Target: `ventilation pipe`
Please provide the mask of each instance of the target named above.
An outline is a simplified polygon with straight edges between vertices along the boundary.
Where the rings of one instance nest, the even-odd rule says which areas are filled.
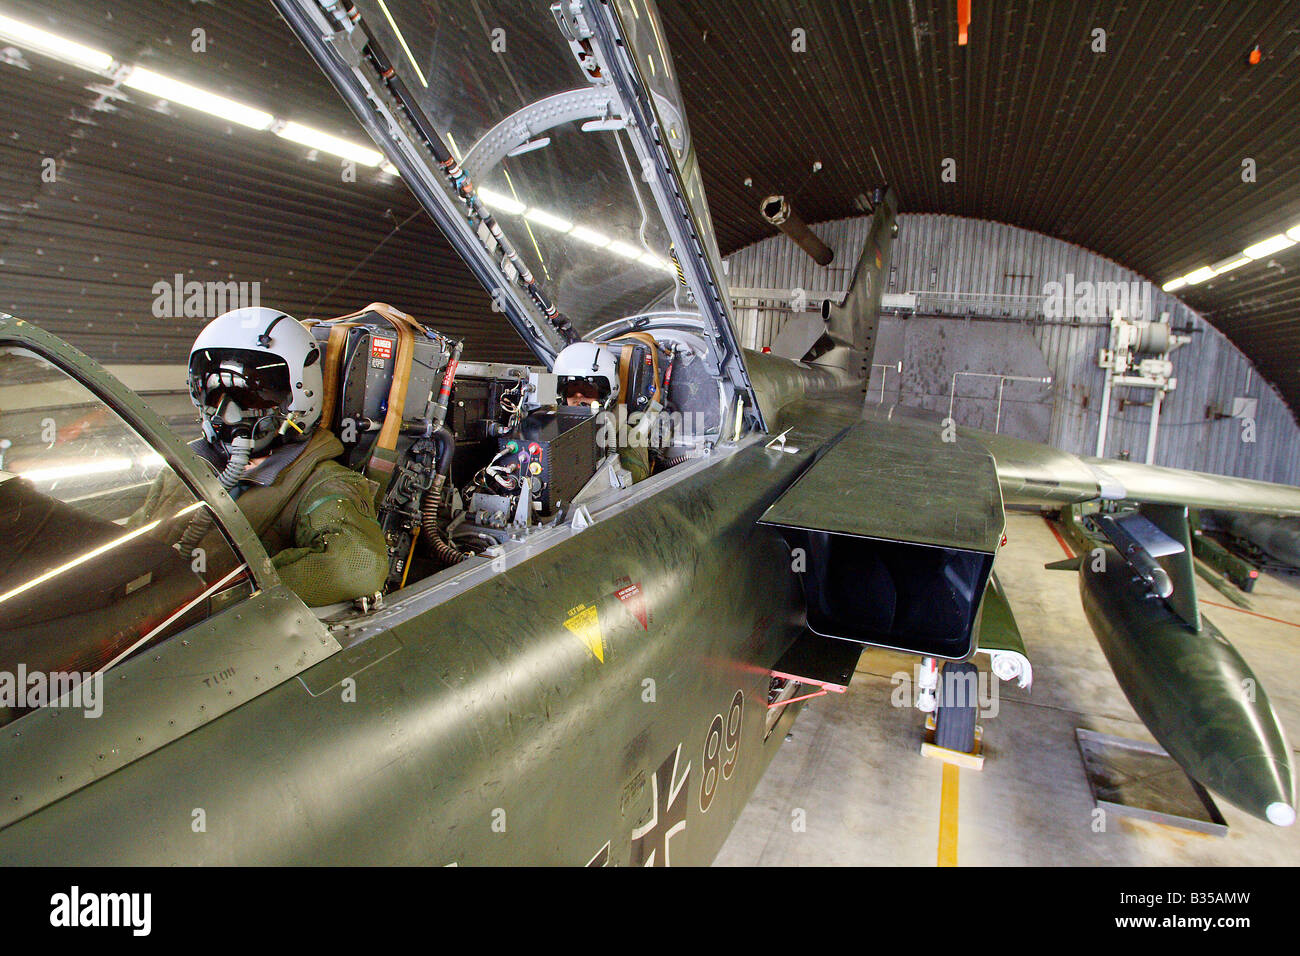
[[[772,195],[763,200],[760,206],[761,213],[765,221],[779,229],[793,241],[821,266],[828,266],[833,259],[833,251],[813,233],[793,209],[783,195]]]

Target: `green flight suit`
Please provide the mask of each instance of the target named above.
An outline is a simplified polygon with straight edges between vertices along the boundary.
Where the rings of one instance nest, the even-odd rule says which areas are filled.
[[[310,606],[321,606],[381,592],[389,570],[386,540],[376,519],[374,482],[334,461],[344,447],[330,431],[319,428],[305,444],[282,446],[265,460],[247,471],[238,488],[237,502],[265,547],[281,579]],[[177,489],[166,486],[179,480],[169,472],[164,472],[164,480],[155,485],[137,516],[142,522],[157,514]],[[218,470],[223,464],[206,442],[196,442],[192,447]],[[178,539],[183,527],[173,530]],[[213,555],[224,549],[209,548]]]

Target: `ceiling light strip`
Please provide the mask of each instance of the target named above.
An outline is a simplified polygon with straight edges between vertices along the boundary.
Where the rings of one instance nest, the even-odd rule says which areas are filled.
[[[1161,287],[1163,291],[1170,292],[1192,285],[1198,284],[1216,276],[1241,267],[1253,261],[1260,260],[1300,244],[1300,224],[1296,224],[1285,231],[1247,247],[1240,253],[1226,258],[1209,266],[1204,266],[1185,275],[1170,280]]]
[[[142,67],[118,62],[111,55],[0,14],[0,39],[76,67],[119,79],[124,87],[255,130],[271,132],[287,141],[396,175],[396,171],[376,150],[293,121],[278,118],[265,111]],[[621,256],[663,271],[673,271],[673,266],[664,259],[619,241],[613,240],[594,230],[571,222],[545,210],[529,207],[510,197],[482,188],[479,194],[489,206],[509,215],[523,215],[528,221],[597,247],[608,248]],[[400,31],[385,6],[384,11],[423,85],[428,85]]]
[[[267,112],[137,65],[121,63],[109,54],[0,14],[0,39],[66,64],[120,80],[123,86],[160,99],[256,130],[273,132],[283,139],[371,167],[379,166],[385,160],[381,154],[372,149],[292,121],[278,119]]]

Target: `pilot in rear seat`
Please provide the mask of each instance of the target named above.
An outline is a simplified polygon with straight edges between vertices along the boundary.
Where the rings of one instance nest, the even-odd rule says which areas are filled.
[[[634,424],[629,417],[621,419],[615,414],[620,400],[620,378],[616,350],[606,345],[583,341],[568,345],[557,356],[552,370],[556,377],[560,401],[567,406],[590,406],[594,412],[603,410],[609,414],[606,427],[601,430],[601,440],[607,449],[617,445],[620,466],[631,474],[634,484],[650,475],[649,438],[654,422],[654,415],[640,415]]]
[[[203,435],[190,446],[210,464],[258,534],[282,580],[312,607],[373,595],[383,589],[388,570],[387,544],[375,516],[375,484],[334,460],[345,451],[337,436],[320,426],[324,395],[321,350],[308,330],[291,317],[274,309],[254,307],[227,312],[206,326],[195,341],[189,358],[189,393],[200,414]],[[136,517],[142,520],[159,513],[176,488],[174,475],[155,485]]]

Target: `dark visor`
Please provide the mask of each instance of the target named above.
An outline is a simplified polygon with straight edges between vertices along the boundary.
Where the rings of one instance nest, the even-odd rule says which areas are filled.
[[[288,365],[283,359],[271,354],[254,350],[208,348],[195,353],[190,360],[190,389],[202,405],[208,408],[215,408],[226,398],[244,410],[277,408],[288,402],[292,395]]]

